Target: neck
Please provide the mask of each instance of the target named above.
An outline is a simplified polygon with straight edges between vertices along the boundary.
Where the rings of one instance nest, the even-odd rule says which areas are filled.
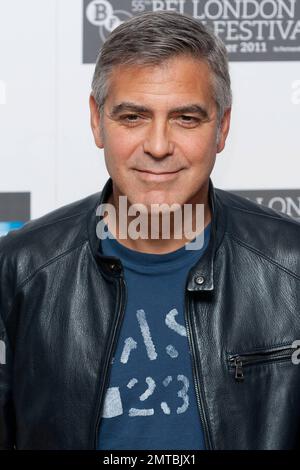
[[[189,208],[188,215],[184,206],[179,211],[167,213],[154,213],[152,212],[134,217],[128,215],[128,204],[126,217],[124,217],[124,207],[120,212],[119,198],[112,193],[107,202],[113,205],[116,211],[116,217],[114,218],[109,214],[103,218],[113,236],[124,246],[133,250],[146,253],[161,254],[174,251],[182,247],[193,239],[203,231],[211,221],[211,212],[208,193],[208,183],[203,196],[195,198],[189,202]],[[170,222],[164,225],[163,219]],[[134,231],[135,237],[131,236]]]

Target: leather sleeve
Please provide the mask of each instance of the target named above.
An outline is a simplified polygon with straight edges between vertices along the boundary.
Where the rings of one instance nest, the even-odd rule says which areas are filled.
[[[15,416],[13,402],[12,377],[13,369],[13,355],[12,346],[9,340],[6,324],[12,305],[13,300],[11,294],[13,291],[11,272],[8,265],[7,258],[5,254],[6,249],[4,239],[0,239],[0,450],[14,449],[16,441],[15,436]]]

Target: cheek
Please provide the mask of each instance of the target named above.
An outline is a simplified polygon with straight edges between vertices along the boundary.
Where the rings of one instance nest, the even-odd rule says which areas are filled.
[[[132,133],[125,132],[121,130],[117,130],[119,131],[107,135],[108,138],[106,146],[107,152],[107,156],[113,160],[118,164],[124,164],[133,154],[138,146],[141,145],[140,140]]]
[[[217,147],[217,136],[215,126],[211,126],[204,128],[200,129],[196,129],[195,132],[191,131],[184,134],[181,134],[180,138],[176,139],[182,154],[187,156],[195,161],[201,161],[206,158],[210,157],[212,153],[216,153]]]
[[[130,163],[132,162],[132,158],[131,158],[136,150],[137,146],[131,139],[125,138],[121,134],[115,135],[111,138],[107,139],[106,144],[104,151],[105,162],[107,170],[109,174],[114,180],[120,184],[127,181],[128,177],[128,172],[130,168]]]
[[[196,167],[201,166],[205,166],[209,165],[216,153],[216,141],[210,141],[199,139],[194,142],[187,142],[185,146],[181,146],[182,153],[186,158],[189,162],[191,166],[195,166]]]

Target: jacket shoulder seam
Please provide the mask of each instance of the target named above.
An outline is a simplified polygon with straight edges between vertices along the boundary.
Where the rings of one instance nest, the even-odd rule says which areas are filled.
[[[265,254],[253,247],[244,242],[231,233],[227,232],[235,242],[252,252],[258,255],[271,263],[288,274],[300,281],[300,276],[280,264],[273,259],[269,257]]]
[[[27,224],[24,225],[23,228],[26,229],[26,233],[38,232],[38,231],[43,229],[48,226],[70,219],[77,216],[85,214],[85,212],[83,211],[72,215],[60,218],[61,219],[56,219],[50,222],[47,222],[43,224],[31,228],[27,226]],[[12,240],[5,240],[6,246],[10,248],[10,245],[14,243],[14,239],[10,239]],[[31,222],[34,222],[35,219],[32,220],[27,223]],[[7,237],[3,237],[4,239]],[[18,229],[21,230],[23,229]]]
[[[86,243],[85,239],[83,242],[69,249],[52,259],[45,263],[28,276],[23,281],[18,284],[17,284],[13,298],[11,300],[11,306],[6,317],[5,321],[7,321],[10,317],[12,311],[13,311],[15,304],[16,298],[18,294],[18,291],[33,279],[34,276],[41,270],[47,266],[52,264],[59,259],[67,255],[68,254]],[[3,320],[4,322],[4,317]]]
[[[22,281],[16,286],[16,292],[15,297],[16,295],[18,290],[26,285],[39,271],[52,264],[61,258],[62,258],[71,252],[75,250],[86,243],[86,239],[79,244],[72,247],[61,253],[53,258],[52,258],[45,263],[38,267],[35,271],[31,273]]]
[[[53,220],[37,226],[37,227],[28,228],[27,233],[35,231],[37,231],[46,227],[75,217],[81,215],[85,213],[85,211],[81,211],[83,212],[78,212],[74,214],[68,216]],[[26,226],[25,224],[24,228]],[[34,221],[33,219],[32,222]]]

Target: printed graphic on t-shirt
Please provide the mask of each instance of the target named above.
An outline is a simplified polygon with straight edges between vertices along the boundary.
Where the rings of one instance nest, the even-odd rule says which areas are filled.
[[[139,382],[132,369],[132,376],[127,382],[126,387],[117,384],[108,388],[106,393],[102,416],[104,418],[113,418],[124,414],[125,413],[130,417],[142,416],[141,417],[154,415],[156,413],[161,412],[168,416],[172,413],[180,414],[185,413],[189,406],[189,380],[182,372],[175,375],[166,375],[161,382],[162,386],[167,389],[172,381],[177,383],[177,396],[181,403],[175,409],[171,409],[170,405],[164,400],[160,402],[160,410],[152,407],[147,407],[147,401],[155,392],[159,384],[156,377],[146,376],[144,380],[145,389],[142,394],[136,396],[136,407],[130,407],[128,410],[124,408],[124,396],[134,392],[135,387]],[[149,361],[159,361],[160,357],[150,330],[146,312],[142,309],[136,310],[136,320],[139,327],[140,334],[138,338],[129,336],[124,340],[121,355],[113,359],[113,365],[118,360],[120,364],[129,365],[132,356],[140,353],[139,349],[143,348]],[[186,328],[177,322],[178,310],[174,307],[165,315],[163,327],[172,330],[174,334],[183,337],[187,336]],[[164,354],[176,361],[180,355],[177,344],[170,344],[165,345]],[[176,336],[174,343],[178,343]],[[129,402],[133,401],[131,396]]]

